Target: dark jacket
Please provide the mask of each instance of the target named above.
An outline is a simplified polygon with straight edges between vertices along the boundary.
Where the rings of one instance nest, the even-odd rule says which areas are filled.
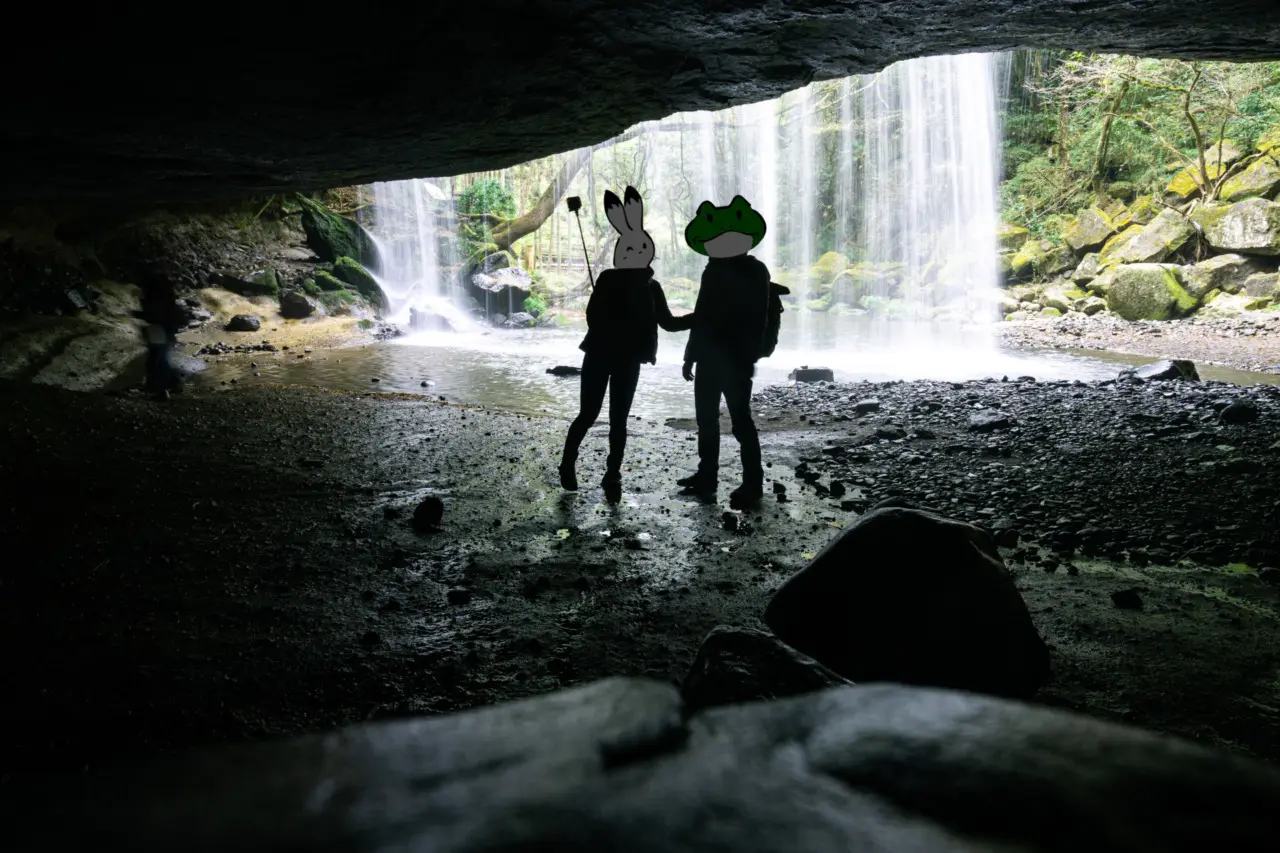
[[[602,271],[596,283],[586,309],[588,331],[579,348],[585,352],[623,361],[637,360],[643,363],[655,364],[658,345],[658,327],[674,332],[690,329],[693,323],[693,314],[675,318],[670,311],[660,284],[652,278],[652,269],[613,269]]]
[[[684,358],[685,362],[698,362],[713,348],[728,354],[735,362],[753,364],[760,358],[761,342],[764,336],[771,293],[769,271],[765,264],[749,254],[730,258],[710,258],[703,273],[694,311],[697,320],[689,337]]]

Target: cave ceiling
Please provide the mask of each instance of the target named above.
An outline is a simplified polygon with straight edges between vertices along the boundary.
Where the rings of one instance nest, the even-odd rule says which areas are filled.
[[[636,123],[684,110],[715,109],[774,97],[815,80],[875,71],[897,60],[932,54],[1024,48],[1059,48],[1226,60],[1280,59],[1280,4],[1274,0],[796,0],[789,2],[490,2],[472,3],[370,4],[331,7],[264,3],[249,7],[98,7],[82,12],[51,4],[26,7],[21,34],[12,30],[1,61],[9,66],[0,123],[0,204],[192,201],[493,169],[604,140]]]

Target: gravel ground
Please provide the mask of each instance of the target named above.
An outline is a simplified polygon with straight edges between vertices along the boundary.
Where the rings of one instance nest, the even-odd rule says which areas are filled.
[[[1280,759],[1280,637],[1274,573],[1280,472],[1280,397],[1273,388],[1240,389],[1211,383],[1059,384],[1015,382],[803,386],[766,390],[757,396],[771,496],[759,511],[724,520],[736,447],[726,430],[720,505],[677,499],[672,481],[694,465],[694,436],[687,423],[634,421],[621,505],[606,504],[597,486],[605,451],[603,422],[587,437],[576,495],[558,490],[554,467],[566,422],[459,407],[428,398],[261,386],[155,402],[133,395],[90,395],[27,387],[0,391],[0,478],[17,498],[0,509],[9,557],[0,564],[4,702],[0,777],[91,768],[193,746],[277,737],[369,719],[454,711],[623,673],[680,681],[704,634],[718,623],[754,627],[771,592],[872,501],[902,496],[992,528],[1053,656],[1054,678],[1041,694],[1044,702],[1193,738],[1272,760]],[[415,505],[433,493],[445,502],[439,531],[417,534],[409,522]],[[1116,606],[1113,593],[1135,590],[1142,609]],[[1245,404],[1222,420],[1228,398]]]
[[[1076,316],[1000,323],[997,328],[1000,341],[1007,346],[1025,348],[1045,347],[1126,353],[1157,358],[1178,358],[1244,370],[1280,375],[1280,311],[1259,311],[1232,318],[1194,317],[1183,320],[1126,322],[1112,315]]]

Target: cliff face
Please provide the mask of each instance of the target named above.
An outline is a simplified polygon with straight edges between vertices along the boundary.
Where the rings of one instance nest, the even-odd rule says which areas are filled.
[[[774,97],[816,79],[873,71],[898,60],[928,54],[1034,46],[1240,60],[1280,56],[1280,7],[1271,0],[1231,0],[1213,6],[1165,0],[803,0],[762,4],[733,1],[693,4],[670,0],[629,5],[587,0],[535,3],[497,1],[480,4],[419,4],[384,14],[366,9],[330,16],[290,4],[258,4],[252,15],[159,16],[148,10],[122,8],[71,31],[55,6],[29,7],[0,64],[16,84],[0,113],[0,206],[65,201],[155,202],[224,197],[491,169],[604,140],[633,124],[682,110],[713,109]]]

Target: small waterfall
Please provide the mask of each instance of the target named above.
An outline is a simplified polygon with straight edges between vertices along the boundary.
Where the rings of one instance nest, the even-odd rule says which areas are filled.
[[[457,266],[457,251],[450,179],[415,179],[373,184],[373,217],[365,224],[380,246],[384,267],[377,279],[387,301],[385,319],[421,331],[446,329],[435,317],[443,317],[458,332],[475,324],[455,302],[454,282]]]

